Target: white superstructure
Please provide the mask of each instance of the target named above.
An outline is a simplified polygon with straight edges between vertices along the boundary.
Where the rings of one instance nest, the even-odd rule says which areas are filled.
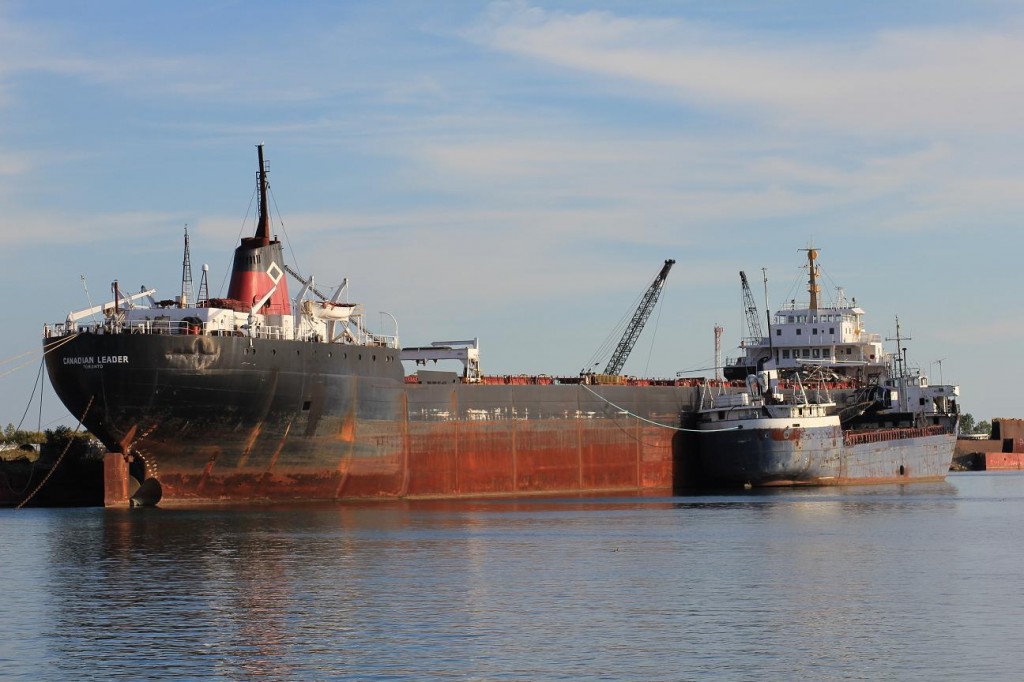
[[[828,368],[838,376],[867,382],[885,376],[892,359],[883,347],[881,335],[867,332],[864,323],[864,310],[846,301],[841,291],[835,304],[828,306],[819,305],[818,267],[815,263],[817,250],[807,249],[809,276],[808,291],[811,297],[806,304],[790,301],[775,313],[767,336],[744,338],[740,346],[744,352],[743,356],[726,362],[725,370],[726,378],[741,379],[761,369],[788,370],[810,365]]]

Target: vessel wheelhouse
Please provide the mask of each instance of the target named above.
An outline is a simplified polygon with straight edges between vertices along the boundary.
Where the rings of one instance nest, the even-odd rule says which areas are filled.
[[[767,335],[749,336],[741,340],[742,356],[726,362],[723,373],[728,380],[740,380],[763,369],[790,370],[813,365],[828,368],[837,376],[867,382],[877,381],[884,376],[892,359],[884,349],[881,335],[867,332],[864,317],[866,312],[853,301],[848,301],[843,291],[839,289],[835,302],[822,306],[820,300],[820,266],[816,264],[818,253],[816,249],[807,249],[808,288],[809,300],[804,304],[792,299],[774,312]]]

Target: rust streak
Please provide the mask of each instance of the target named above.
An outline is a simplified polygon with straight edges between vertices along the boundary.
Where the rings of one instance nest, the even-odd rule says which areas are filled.
[[[402,447],[402,482],[399,491],[399,496],[404,497],[408,494],[410,478],[409,447],[409,439],[407,417],[401,421],[402,431],[401,435]],[[403,415],[408,415],[408,394],[403,392],[401,399]]]
[[[219,452],[218,450],[214,450],[204,468],[199,481],[196,487],[197,492],[201,492],[205,486],[213,467]]]
[[[246,464],[257,439],[262,431],[263,423],[261,420],[260,422],[253,426],[247,439],[242,454],[239,459],[237,464],[237,468],[242,469]]]
[[[265,472],[266,475],[269,475],[277,462],[283,449],[294,420],[294,417],[287,425],[278,445],[273,454]]]
[[[642,479],[642,468],[643,450],[641,424],[640,420],[636,420],[635,425],[636,457],[636,485],[639,489]]]
[[[343,419],[341,430],[339,435],[340,439],[347,444],[345,451],[337,466],[337,470],[341,475],[339,482],[334,492],[334,498],[337,499],[341,498],[352,468],[352,460],[355,448],[356,425],[355,408],[355,400],[353,400],[352,407]]]
[[[344,417],[338,436],[339,440],[345,442],[354,442],[355,438],[355,421],[351,411]]]
[[[118,446],[121,453],[126,454],[128,453],[135,435],[138,429],[138,425],[136,423],[127,431],[123,438],[118,441]]]
[[[518,468],[518,451],[517,434],[518,428],[517,420],[514,413],[515,405],[515,394],[513,390],[512,397],[513,413],[509,415],[511,422],[511,455],[512,459],[511,464],[511,488],[513,492],[519,491]]]

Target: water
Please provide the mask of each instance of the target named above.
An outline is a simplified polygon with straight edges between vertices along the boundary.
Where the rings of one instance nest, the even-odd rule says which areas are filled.
[[[191,680],[560,680],[1020,679],[1024,632],[1024,474],[952,474],[947,483],[843,489],[795,490],[681,498],[402,503],[264,508],[0,510],[0,678],[8,680],[186,679]]]

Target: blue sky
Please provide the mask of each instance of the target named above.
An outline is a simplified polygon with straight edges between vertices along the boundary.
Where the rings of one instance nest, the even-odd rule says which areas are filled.
[[[677,259],[657,311],[623,371],[660,377],[713,364],[713,326],[724,326],[724,354],[731,357],[744,331],[738,272],[745,269],[760,293],[760,268],[767,268],[772,306],[804,294],[801,247],[820,247],[827,294],[839,285],[867,311],[869,329],[891,337],[899,315],[912,361],[935,378],[961,383],[963,408],[980,418],[1024,415],[1017,389],[1024,372],[1014,355],[1024,331],[1020,285],[1024,84],[1024,6],[1016,2],[442,2],[0,2],[0,258],[8,321],[0,346],[0,423],[19,422],[35,382],[42,325],[88,305],[82,274],[94,303],[107,296],[112,279],[133,290],[143,284],[170,298],[180,286],[182,230],[190,226],[193,266],[210,263],[212,292],[220,292],[239,235],[251,231],[256,143],[266,143],[277,230],[287,241],[291,263],[327,287],[349,277],[353,300],[365,303],[369,321],[390,332],[393,314],[405,346],[452,338],[480,337],[483,369],[490,373],[577,374],[668,258]],[[41,424],[74,423],[47,386]],[[35,404],[25,426],[41,420]]]

